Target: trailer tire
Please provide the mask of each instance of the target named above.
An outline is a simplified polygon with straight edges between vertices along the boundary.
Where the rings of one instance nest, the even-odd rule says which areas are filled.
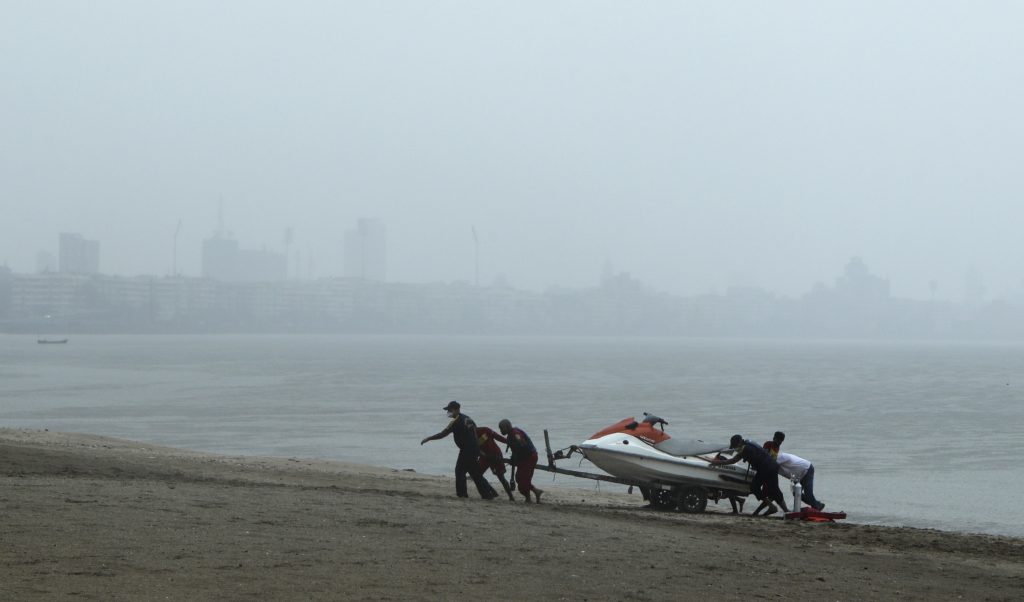
[[[677,494],[678,506],[681,511],[688,513],[701,513],[705,511],[707,504],[709,493],[707,489],[703,487],[696,486],[679,490]]]
[[[649,494],[650,498],[650,503],[652,507],[658,510],[670,510],[676,507],[676,501],[669,490],[665,489],[652,489]]]

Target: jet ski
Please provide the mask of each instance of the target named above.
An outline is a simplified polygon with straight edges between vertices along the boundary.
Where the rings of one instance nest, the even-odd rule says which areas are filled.
[[[678,506],[685,511],[694,512],[703,511],[708,499],[736,496],[743,497],[749,494],[753,471],[736,464],[713,466],[707,461],[720,455],[728,459],[733,453],[728,444],[698,440],[684,440],[671,437],[664,429],[667,422],[657,416],[645,414],[641,422],[632,417],[624,419],[603,429],[576,446],[586,459],[608,474],[621,479],[649,484],[652,505],[668,507]]]

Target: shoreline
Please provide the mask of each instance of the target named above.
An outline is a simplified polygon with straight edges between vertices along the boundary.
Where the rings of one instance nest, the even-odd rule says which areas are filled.
[[[6,599],[48,599],[70,596],[101,599],[438,599],[475,595],[499,599],[676,599],[706,595],[725,599],[776,598],[856,600],[1016,599],[1024,588],[1024,539],[1005,536],[840,523],[818,524],[729,515],[726,504],[697,515],[654,512],[623,502],[622,495],[547,484],[542,505],[454,498],[453,479],[402,470],[311,459],[226,456],[90,435],[0,428],[0,507],[4,512],[0,596]]]

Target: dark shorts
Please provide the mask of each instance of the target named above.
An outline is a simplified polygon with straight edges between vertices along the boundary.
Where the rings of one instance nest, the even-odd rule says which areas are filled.
[[[774,472],[758,470],[751,482],[751,491],[758,500],[774,500],[782,496],[778,483],[778,473]]]

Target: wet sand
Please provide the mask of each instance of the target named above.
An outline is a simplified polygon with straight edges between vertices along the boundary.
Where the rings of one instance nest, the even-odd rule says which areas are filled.
[[[1019,600],[1024,593],[1024,540],[904,528],[807,523],[729,515],[727,502],[699,516],[641,510],[640,497],[560,487],[543,472],[536,479],[545,492],[542,505],[455,498],[452,478],[318,460],[219,456],[87,435],[0,429],[0,599],[193,600],[251,599],[440,600],[480,598],[498,600],[758,600]]]

